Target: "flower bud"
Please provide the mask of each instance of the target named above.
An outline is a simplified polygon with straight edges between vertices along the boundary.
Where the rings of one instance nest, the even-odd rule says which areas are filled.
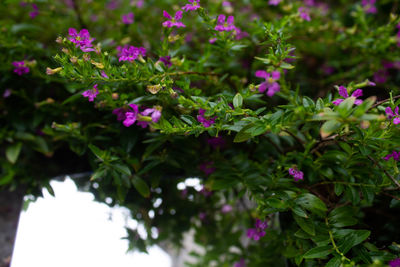
[[[160,84],[156,85],[148,85],[147,87],[147,91],[148,91],[152,94],[157,94],[161,89],[162,88]]]
[[[70,54],[69,50],[66,48],[62,48],[61,51],[66,54]]]
[[[62,69],[62,67],[57,67],[59,68],[52,69],[48,67],[46,69],[46,74],[49,75],[54,75],[56,73],[60,72]]]
[[[70,58],[70,62],[74,64],[76,64],[78,60],[79,59],[75,56],[73,56]]]
[[[57,36],[56,43],[62,44],[63,42],[63,40],[61,36],[59,36],[58,38]]]
[[[86,53],[83,55],[83,60],[85,61],[89,61],[90,59],[90,55]]]

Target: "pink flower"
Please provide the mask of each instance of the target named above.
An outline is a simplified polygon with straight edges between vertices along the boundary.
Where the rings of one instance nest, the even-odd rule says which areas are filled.
[[[246,264],[244,259],[240,259],[240,261],[234,263],[234,267],[246,267]]]
[[[221,211],[224,215],[225,214],[230,212],[234,209],[233,208],[231,205],[227,204],[226,204],[222,206]]]
[[[362,2],[361,3],[364,8],[365,12],[370,14],[375,14],[377,13],[377,9],[375,5],[376,1],[377,0],[362,0]]]
[[[389,262],[389,266],[392,267],[400,267],[400,258],[396,258],[398,259],[395,259]]]
[[[382,68],[384,69],[381,69],[374,73],[374,81],[378,83],[385,83],[387,81],[389,74],[386,68]]]
[[[293,177],[295,181],[303,180],[304,176],[303,172],[298,170],[295,168],[290,168],[289,170],[289,174]]]
[[[162,56],[164,57],[160,57],[159,60],[161,62],[163,62],[166,67],[170,67],[172,66],[171,57],[169,56]]]
[[[226,19],[226,15],[220,14],[217,19],[217,24],[214,29],[217,31],[230,31],[235,30],[234,21],[234,17],[232,16],[230,16]],[[226,22],[225,23],[225,18],[226,20]]]
[[[128,109],[128,110],[124,115],[125,117],[123,121],[123,125],[126,127],[130,127],[133,123],[134,124],[137,119],[138,111],[138,106],[135,104],[129,104],[129,107],[132,109]]]
[[[257,70],[255,74],[256,77],[265,79],[265,82],[263,82],[259,85],[259,89],[258,89],[261,94],[267,90],[267,91],[266,95],[270,97],[271,97],[276,93],[280,91],[280,86],[276,81],[280,79],[280,72],[278,71],[273,71],[270,73],[267,72],[262,70]]]
[[[204,115],[206,111],[207,110],[201,109],[199,111],[199,115],[197,116],[197,120],[201,123],[202,123],[203,126],[207,128],[211,126],[211,125],[215,123],[215,119],[217,118],[216,116],[212,118],[206,119],[204,116]]]
[[[89,102],[93,102],[95,98],[96,98],[99,93],[98,88],[98,84],[95,84],[93,87],[93,89],[90,89],[83,92],[82,95],[85,97],[87,97]]]
[[[16,61],[12,62],[12,64],[15,68],[14,67],[14,72],[20,76],[24,74],[30,73],[28,72],[30,71],[29,67],[26,66],[25,61]]]
[[[239,40],[247,37],[250,35],[246,32],[241,30],[240,28],[236,27],[234,29],[233,35],[234,34],[236,40]]]
[[[392,151],[392,153],[385,156],[383,159],[387,161],[391,158],[392,158],[396,161],[399,161],[400,159],[400,152],[394,151]]]
[[[147,116],[151,115],[152,122],[157,123],[159,120],[161,116],[161,110],[160,110],[157,108],[148,108],[139,114],[143,116]],[[138,121],[138,123],[137,124],[143,128],[145,128],[148,126],[149,122],[145,121]]]
[[[213,167],[214,162],[210,161],[206,161],[208,162],[202,162],[204,163],[200,164],[199,169],[204,172],[207,176],[215,172],[215,167]]]
[[[308,8],[303,7],[299,7],[298,10],[300,17],[301,18],[304,20],[309,21],[311,21],[311,18],[310,17]]]
[[[174,18],[167,12],[165,11],[163,11],[163,16],[168,19],[167,21],[163,22],[162,26],[170,28],[175,26],[176,27],[187,27],[181,21],[183,12],[179,10],[179,11],[176,12]]]
[[[7,89],[3,92],[3,96],[2,94],[3,98],[7,98],[11,96],[12,92],[11,89]]]
[[[76,29],[74,28],[69,28],[69,35],[70,35],[69,39],[71,42],[76,44],[76,47],[78,47],[84,52],[96,51],[91,47],[93,46],[92,43],[94,39],[90,37],[90,35],[87,29],[83,29],[78,33]]]
[[[247,230],[247,235],[248,237],[253,239],[256,241],[260,240],[261,237],[265,236],[266,233],[265,230],[268,226],[267,222],[266,221],[262,221],[259,219],[257,219],[255,224],[255,228],[251,228]]]
[[[146,50],[144,47],[137,47],[126,45],[122,48],[120,46],[116,49],[120,52],[118,54],[119,58],[119,61],[127,61],[132,62],[138,58],[140,56],[144,57],[145,56],[147,51]]]
[[[105,71],[101,71],[101,76],[107,79],[109,78],[107,74],[106,75]]]
[[[126,24],[132,24],[134,21],[134,14],[131,12],[127,14],[121,16],[122,20],[123,23]]]
[[[32,4],[32,7],[33,11],[29,13],[29,16],[33,19],[39,14],[39,10],[36,4]]]
[[[388,117],[388,119],[392,119],[393,117],[393,124],[400,124],[400,118],[399,111],[399,107],[397,106],[394,110],[394,111],[389,107],[386,108],[385,111]]]
[[[200,0],[187,0],[192,4],[187,4],[181,8],[183,9],[183,10],[187,12],[188,11],[192,11],[196,10],[201,7],[200,6],[199,4]]]
[[[269,0],[268,4],[271,5],[276,6],[283,0]]]
[[[335,105],[339,105],[347,98],[349,98],[349,95],[347,90],[348,89],[343,86],[340,86],[338,90],[339,91],[339,95],[343,97],[345,99],[339,98],[331,102]],[[363,95],[363,91],[360,89],[358,89],[354,91],[350,97],[355,97],[356,99],[355,101],[354,104],[359,105],[363,102],[361,99],[357,99],[357,98]]]

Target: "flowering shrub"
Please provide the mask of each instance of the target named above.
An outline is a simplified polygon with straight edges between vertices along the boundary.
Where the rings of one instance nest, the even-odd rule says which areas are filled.
[[[399,149],[400,145],[399,84],[399,7],[396,0],[376,1],[261,0],[241,1],[121,1],[30,1],[32,5],[13,0],[1,4],[0,58],[2,62],[0,85],[1,128],[0,137],[2,148],[0,186],[5,189],[24,188],[28,194],[39,195],[42,186],[51,191],[48,179],[61,173],[90,172],[78,184],[94,193],[98,201],[126,206],[147,230],[147,236],[141,235],[135,229],[127,228],[131,248],[146,250],[147,246],[165,241],[181,244],[183,234],[193,228],[195,241],[206,249],[204,254],[195,254],[199,266],[399,266],[400,248],[400,194]],[[201,182],[196,187],[189,182],[195,177]]]

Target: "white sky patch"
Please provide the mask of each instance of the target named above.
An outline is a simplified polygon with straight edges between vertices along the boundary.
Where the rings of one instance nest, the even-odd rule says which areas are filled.
[[[121,239],[127,235],[124,226],[141,227],[136,221],[128,218],[129,212],[123,208],[109,208],[107,205],[95,202],[92,194],[79,192],[72,180],[66,178],[65,182],[50,182],[56,194],[55,199],[45,189],[44,198],[40,198],[35,202],[30,204],[28,210],[21,214],[11,267],[72,267],[87,267],[91,266],[102,267],[116,266],[121,267],[171,267],[171,260],[168,254],[156,246],[152,247],[147,254],[135,252],[126,253],[129,241]]]

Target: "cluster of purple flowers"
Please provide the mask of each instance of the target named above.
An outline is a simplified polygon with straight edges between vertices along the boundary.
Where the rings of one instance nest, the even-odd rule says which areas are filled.
[[[188,11],[192,11],[196,10],[201,7],[200,6],[199,4],[200,0],[187,0],[191,3],[190,4],[186,4],[186,5],[182,7],[183,10],[187,12]]]
[[[400,159],[400,152],[394,151],[392,151],[392,153],[385,156],[383,159],[387,161],[391,158],[392,158],[396,161],[399,161]]]
[[[165,63],[163,64],[167,67],[171,67],[172,66],[171,57],[172,56],[163,56],[159,58],[159,61],[163,63]]]
[[[214,29],[221,32],[224,31],[232,31],[236,29],[236,28],[234,25],[234,18],[233,16],[229,16],[226,20],[226,16],[222,14],[220,14],[217,19],[217,24]]]
[[[212,137],[207,139],[207,143],[214,149],[220,148],[224,147],[226,143],[225,139],[219,136],[220,137]]]
[[[280,91],[280,86],[277,82],[280,78],[280,72],[278,71],[273,71],[269,73],[263,70],[257,70],[255,74],[256,77],[265,79],[265,81],[260,84],[258,88],[259,92],[262,93],[266,91],[267,89],[267,91],[266,95],[270,97],[271,97],[276,93]]]
[[[83,29],[78,33],[76,29],[74,28],[69,28],[69,35],[70,35],[69,39],[72,43],[76,44],[76,47],[78,47],[84,52],[86,52],[95,51],[95,50],[92,43],[94,40],[94,38],[91,38],[88,30],[87,29]]]
[[[265,230],[268,226],[267,222],[266,221],[262,221],[259,219],[257,219],[255,223],[255,228],[249,228],[247,231],[247,235],[248,237],[253,239],[256,241],[260,240],[261,237],[265,236],[266,233]]]
[[[214,166],[213,168],[214,162],[212,161],[207,161],[200,164],[199,169],[204,172],[207,176],[210,175],[215,172],[216,168]]]
[[[293,177],[295,181],[303,180],[304,178],[304,173],[301,171],[300,171],[295,168],[290,168],[289,170],[289,174]]]
[[[213,118],[208,118],[208,119],[204,116],[206,111],[205,109],[199,109],[199,115],[197,115],[197,119],[203,126],[207,128],[214,124],[217,117],[218,116],[211,117]]]
[[[23,61],[16,61],[12,62],[12,65],[15,67],[14,70],[15,73],[21,76],[21,75],[29,73],[30,71],[29,67],[26,65],[25,61],[21,60]]]
[[[276,6],[283,0],[269,0],[268,4],[271,5]]]
[[[343,97],[344,98],[340,98],[336,99],[333,101],[331,102],[335,105],[339,105],[347,98],[351,97],[355,97],[356,99],[355,101],[354,104],[359,105],[363,102],[361,99],[357,99],[357,98],[363,95],[363,91],[361,89],[357,89],[353,92],[351,96],[349,96],[348,92],[346,87],[342,86],[341,85],[338,89],[339,95]]]
[[[117,48],[118,52],[119,61],[127,61],[132,62],[134,61],[140,56],[144,57],[146,54],[146,49],[143,47],[138,47],[127,45],[126,45],[123,47],[118,46]]]
[[[234,263],[234,267],[246,267],[246,264],[244,259],[240,259],[240,261]]]
[[[395,259],[389,262],[389,266],[392,267],[400,267],[400,258],[396,258],[398,259]]]
[[[139,115],[148,117],[147,116],[151,117],[151,122],[155,122],[154,123],[158,122],[161,116],[161,107],[147,108],[143,110],[145,111],[139,112],[139,107],[135,104],[130,104],[129,103],[128,108],[120,108],[114,109],[112,113],[117,116],[117,120],[119,121],[123,121],[123,125],[126,127],[130,127],[132,125],[137,121],[137,125],[142,126],[140,127],[145,128],[149,125],[150,121],[138,121]]]
[[[376,1],[377,0],[362,0],[361,3],[366,13],[371,14],[375,14],[377,13],[377,9],[375,5]]]
[[[37,5],[33,3],[32,2],[32,6],[33,12],[32,10],[29,14],[29,15],[33,20],[38,14],[39,16],[39,10]]]
[[[163,16],[168,19],[167,21],[163,22],[162,26],[170,28],[173,27],[186,27],[186,25],[181,22],[183,12],[179,10],[179,11],[176,12],[174,17],[171,16],[168,12],[164,10],[163,12]]]
[[[298,10],[300,18],[307,21],[311,21],[311,18],[309,14],[309,9],[305,7],[299,7]]]
[[[122,19],[122,23],[125,24],[132,24],[134,21],[134,15],[131,11],[130,13],[122,15],[121,17]]]
[[[99,93],[98,88],[98,84],[95,84],[93,87],[93,89],[90,89],[83,92],[82,95],[85,97],[87,97],[89,102],[93,102],[95,98],[96,98]]]
[[[389,107],[386,108],[385,111],[388,117],[388,119],[392,119],[393,117],[393,124],[400,124],[400,118],[399,111],[399,107],[397,106],[394,110],[394,111]]]

